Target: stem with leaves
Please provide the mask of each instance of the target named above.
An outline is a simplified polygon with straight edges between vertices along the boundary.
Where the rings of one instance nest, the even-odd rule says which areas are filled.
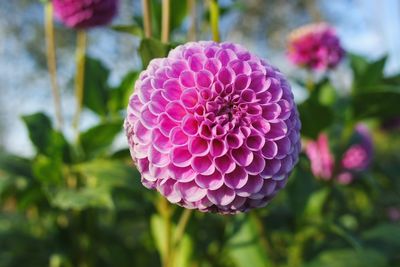
[[[54,103],[55,113],[57,124],[57,129],[62,129],[63,125],[63,120],[62,113],[61,102],[58,84],[57,79],[56,51],[55,46],[54,27],[53,18],[53,7],[51,2],[49,2],[44,4],[45,23],[44,24],[45,28],[46,48],[47,62],[48,70],[50,77],[52,94]]]
[[[210,21],[213,39],[216,42],[220,42],[219,22],[219,11],[218,0],[209,0],[209,1]]]
[[[85,66],[85,58],[87,42],[87,36],[85,30],[79,30],[77,33],[76,61],[76,65],[75,88],[75,96],[77,104],[73,124],[78,137],[79,129],[79,125],[83,102],[84,92],[84,88]]]
[[[151,13],[151,9],[150,4],[151,6],[150,0],[142,0],[143,18],[143,23],[145,36],[146,38],[150,38],[152,35],[152,30]]]

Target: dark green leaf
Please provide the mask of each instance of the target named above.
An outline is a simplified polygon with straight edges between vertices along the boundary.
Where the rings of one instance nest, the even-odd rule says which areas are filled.
[[[52,125],[50,120],[45,114],[41,113],[36,113],[31,115],[21,116],[28,130],[30,139],[33,144],[36,148],[38,152],[43,154],[47,154],[49,146],[50,146],[52,137]]]
[[[15,155],[0,153],[0,170],[1,170],[10,174],[18,176],[31,177],[32,175],[31,160],[26,159]]]
[[[170,26],[171,32],[178,28],[182,25],[182,23],[187,15],[187,1],[177,0],[171,0],[171,9],[174,12],[172,17],[171,18]]]
[[[84,93],[83,104],[97,114],[102,116],[106,115],[107,111],[107,104],[109,87],[107,83],[109,75],[109,70],[103,65],[101,61],[86,56],[85,63],[85,70],[84,89]]]
[[[150,61],[155,58],[161,58],[167,56],[168,53],[170,49],[170,45],[164,44],[157,40],[152,38],[143,38],[141,42],[139,47],[139,51],[142,61],[144,69],[145,68],[146,68]]]
[[[384,118],[389,117],[400,116],[400,110],[399,106],[400,100],[400,92],[392,91],[385,91],[383,92],[371,92],[358,94],[353,96],[352,103],[354,116],[358,119],[373,117]]]
[[[365,92],[373,90],[376,91],[376,87],[380,85],[384,76],[384,69],[387,58],[387,55],[377,60],[372,62],[367,62],[364,58],[354,55],[350,56],[351,63],[354,73],[354,82],[353,86],[354,92],[358,93]]]
[[[298,107],[300,113],[300,117],[302,125],[301,133],[306,136],[311,138],[316,139],[316,138],[320,132],[332,124],[333,120],[333,112],[331,108],[327,106],[320,104],[317,100],[313,98],[309,98],[309,99],[302,103]]]
[[[27,127],[29,134],[30,138],[32,142],[36,148],[38,153],[52,157],[62,159],[66,162],[70,162],[71,158],[69,145],[63,135],[59,132],[55,131],[52,127],[50,119],[46,115],[42,113],[35,113],[35,114],[24,116],[22,117]]]
[[[80,138],[80,142],[83,149],[85,153],[89,158],[95,155],[103,152],[109,148],[117,134],[122,131],[123,121],[119,120],[111,122],[105,122],[95,126],[91,128],[85,132],[81,134]]]
[[[391,224],[387,223],[385,224],[381,224],[363,233],[362,236],[366,243],[366,245],[382,252],[386,254],[390,254],[394,256],[398,255],[398,251],[400,251],[400,224]]]
[[[312,175],[310,171],[305,169],[305,160],[300,159],[300,162],[294,172],[289,179],[289,183],[287,187],[288,198],[291,206],[294,213],[298,216],[302,214],[308,202],[308,201],[316,187],[315,179]]]

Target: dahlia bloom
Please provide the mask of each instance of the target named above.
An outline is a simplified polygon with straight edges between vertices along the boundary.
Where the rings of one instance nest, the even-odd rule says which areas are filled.
[[[297,161],[300,148],[300,123],[298,113],[289,84],[279,70],[255,56],[239,45],[231,43],[219,43],[205,41],[187,43],[172,50],[167,57],[152,60],[146,70],[142,72],[135,85],[135,90],[130,99],[125,126],[132,157],[142,175],[141,180],[147,188],[156,189],[171,202],[187,208],[224,213],[235,213],[266,205],[285,184],[290,173]]]
[[[327,135],[323,133],[319,135],[318,139],[315,141],[311,141],[306,144],[305,152],[311,162],[311,170],[313,175],[324,180],[330,180],[334,177],[340,184],[350,184],[354,179],[354,174],[358,173],[367,169],[371,163],[373,152],[373,145],[371,137],[367,127],[362,124],[358,124],[355,129],[353,141],[351,145],[347,148],[341,157],[340,164],[335,167],[335,162],[334,157],[330,150],[329,143]],[[336,167],[336,169],[337,173],[334,173]]]
[[[288,53],[287,55],[290,61],[299,66],[314,70],[324,71],[335,68],[340,62],[344,56],[344,51],[341,46],[340,41],[334,29],[326,23],[320,23],[316,24],[312,24],[301,27],[295,30],[289,35],[288,42]]]
[[[56,17],[66,25],[67,27],[79,29],[84,29],[91,28],[97,26],[101,26],[106,25],[111,22],[111,21],[117,12],[118,4],[118,0],[53,0],[53,3]]]

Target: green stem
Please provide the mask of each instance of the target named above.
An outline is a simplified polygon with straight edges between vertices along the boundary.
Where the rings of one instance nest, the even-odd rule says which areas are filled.
[[[269,241],[265,232],[265,231],[262,219],[258,213],[255,210],[251,212],[250,215],[253,219],[255,223],[257,232],[258,232],[258,236],[260,240],[261,245],[267,253],[267,256],[270,257],[271,261],[271,266],[276,266],[274,260],[274,253],[272,247],[272,246]]]
[[[219,23],[219,11],[218,0],[209,0],[210,20],[211,28],[212,32],[213,40],[217,42],[220,42]]]
[[[74,128],[78,137],[79,131],[79,125],[83,102],[84,92],[84,87],[85,65],[85,58],[87,42],[87,36],[85,30],[79,30],[77,33],[76,61],[76,66],[75,89],[75,93],[76,105],[76,110],[73,123]]]
[[[188,12],[190,15],[190,25],[188,35],[188,40],[191,41],[196,41],[197,39],[197,11],[196,0],[188,0]]]
[[[161,34],[161,40],[163,43],[167,43],[169,42],[170,26],[170,0],[162,0],[162,22],[161,29],[162,27]]]
[[[145,35],[146,38],[150,38],[152,35],[152,28],[151,15],[150,0],[142,0],[143,18],[143,23]]]
[[[190,219],[191,215],[193,212],[193,210],[189,209],[184,209],[178,223],[175,233],[174,237],[174,241],[173,243],[175,249],[179,244],[179,243],[183,237],[185,230],[186,227]]]
[[[56,51],[55,46],[54,29],[53,18],[53,7],[51,2],[47,2],[44,7],[45,11],[44,10],[45,16],[45,26],[46,50],[48,71],[50,76],[52,94],[54,103],[55,113],[57,124],[57,129],[62,129],[63,125],[63,120],[62,113],[61,102],[58,84],[57,79]]]

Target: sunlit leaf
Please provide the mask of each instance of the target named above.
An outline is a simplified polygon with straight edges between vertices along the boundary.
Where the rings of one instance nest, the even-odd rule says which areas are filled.
[[[115,31],[123,33],[127,33],[138,37],[142,37],[143,36],[143,32],[141,27],[139,25],[133,24],[131,25],[115,25],[111,26],[111,29],[115,30]]]
[[[108,97],[109,87],[107,83],[109,74],[109,71],[100,60],[89,57],[85,57],[85,68],[84,91],[83,104],[88,108],[99,115],[105,115],[107,112],[107,103]]]
[[[327,267],[369,267],[386,267],[387,261],[385,257],[377,251],[371,250],[363,250],[341,249],[335,250],[325,251],[318,255],[316,259],[311,262],[307,264],[303,265],[303,267],[320,267],[322,266]]]
[[[100,187],[94,188],[87,187],[79,189],[61,189],[50,193],[51,197],[50,199],[52,204],[53,205],[59,208],[67,210],[67,209],[80,210],[88,208],[105,208],[112,209],[114,206],[111,196],[110,192],[104,188]]]
[[[266,267],[271,266],[270,262],[262,245],[260,239],[261,238],[259,233],[257,230],[257,223],[253,217],[249,216],[242,215],[238,215],[231,219],[235,221],[235,228],[233,233],[228,241],[226,248],[230,256],[235,263],[239,267],[246,267],[250,266],[255,267]]]

